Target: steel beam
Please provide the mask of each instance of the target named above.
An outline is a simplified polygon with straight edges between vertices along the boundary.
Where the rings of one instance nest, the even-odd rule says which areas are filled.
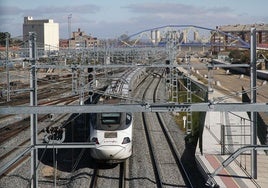
[[[168,112],[172,111],[177,112],[188,112],[190,111],[195,112],[218,111],[247,112],[268,112],[268,103],[254,103],[250,104],[240,103],[219,103],[215,104],[211,103],[199,103],[189,104],[177,103],[179,104],[173,103],[155,103],[151,104],[147,103],[148,104],[122,104],[112,105],[106,104],[78,105],[68,105],[60,106],[62,105],[40,106],[16,106],[12,107],[8,106],[0,106],[0,114],[30,114],[34,113],[39,114],[46,114],[53,113],[57,114],[72,113],[90,113],[113,112]]]
[[[78,148],[94,148],[96,147],[95,142],[83,142],[79,143],[69,143],[53,144],[38,144],[34,147],[36,148],[41,149],[64,149],[73,148],[71,149]]]
[[[35,68],[39,68],[43,69],[47,68],[60,69],[82,69],[91,68],[98,69],[117,68],[135,68],[139,67],[150,68],[167,68],[167,67],[171,68],[181,67],[187,69],[190,65],[190,67],[199,68],[214,68],[218,67],[223,68],[242,67],[250,67],[250,65],[248,64],[224,64],[224,63],[214,59],[210,62],[212,63],[202,64],[191,63],[187,64],[178,64],[168,65],[164,64],[161,62],[154,62],[150,64],[119,64],[99,65],[72,65],[68,66],[62,65],[54,65],[44,64],[36,65]]]

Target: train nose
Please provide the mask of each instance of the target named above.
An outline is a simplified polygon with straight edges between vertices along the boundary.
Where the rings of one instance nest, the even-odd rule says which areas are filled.
[[[109,146],[111,147],[107,146],[109,147],[105,146],[100,147],[98,148],[98,152],[101,158],[109,159],[118,158],[118,155],[120,155],[120,153],[124,152],[125,148],[120,146]]]
[[[130,156],[131,154],[131,147],[130,145],[129,147],[127,143],[126,146],[101,146],[93,150],[92,153],[94,158],[105,160],[116,159],[124,159]]]

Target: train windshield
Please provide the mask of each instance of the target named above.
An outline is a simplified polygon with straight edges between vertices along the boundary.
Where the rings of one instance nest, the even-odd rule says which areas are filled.
[[[105,130],[109,131],[120,130],[122,126],[122,121],[121,123],[122,116],[121,118],[121,113],[102,113],[100,114],[99,115],[99,122],[97,126],[97,129],[100,130]]]
[[[101,123],[105,125],[106,124],[120,124],[121,117],[121,113],[102,113],[101,116]]]

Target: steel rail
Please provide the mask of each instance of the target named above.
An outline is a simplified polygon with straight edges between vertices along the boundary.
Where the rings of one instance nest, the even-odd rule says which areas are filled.
[[[120,164],[119,175],[119,188],[125,188],[125,171],[126,171],[125,167],[125,165],[126,167],[125,162],[121,162]]]
[[[93,175],[92,175],[90,183],[89,188],[95,188],[97,184],[98,175],[99,173],[99,169],[95,168],[93,171]]]
[[[154,171],[155,178],[157,187],[160,188],[164,187],[163,180],[162,182],[162,177],[160,169],[160,167],[157,162],[157,158],[153,150],[153,147],[151,135],[150,135],[145,116],[145,113],[142,113],[142,119],[147,142],[150,155],[152,164]],[[153,78],[150,83],[145,90],[142,97],[144,99],[150,85],[152,84],[153,80]]]

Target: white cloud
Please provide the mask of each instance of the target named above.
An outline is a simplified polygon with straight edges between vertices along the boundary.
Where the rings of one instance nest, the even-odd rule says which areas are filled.
[[[20,15],[20,14],[25,15],[37,15],[39,16],[53,14],[59,14],[63,13],[67,14],[68,13],[87,14],[95,14],[101,10],[101,7],[98,6],[93,4],[82,4],[84,5],[68,6],[53,6],[55,5],[47,6],[39,6],[34,8],[26,9],[21,8],[18,6],[0,6],[0,14],[1,16]]]
[[[118,5],[116,9],[111,6],[108,9],[106,3],[104,7],[101,3],[89,4],[90,3],[73,5],[54,5],[54,4],[32,8],[23,8],[19,6],[0,6],[0,23],[3,28],[10,32],[15,33],[14,35],[18,35],[22,32],[23,16],[34,16],[34,19],[52,18],[56,22],[60,23],[60,34],[62,38],[67,37],[68,25],[67,16],[72,12],[72,31],[77,30],[78,27],[87,33],[99,37],[115,37],[127,32],[131,34],[147,29],[160,26],[172,24],[189,24],[207,27],[214,28],[218,25],[233,24],[239,23],[242,24],[246,23],[265,22],[268,20],[267,16],[260,17],[249,15],[250,14],[237,11],[226,4],[224,6],[216,5],[210,7],[203,5],[198,6],[197,4],[189,5],[181,3],[158,3],[157,1],[152,3],[142,3],[130,4],[126,6],[122,6]]]
[[[136,15],[136,16],[132,18],[136,25],[143,25],[149,28],[152,26],[158,25],[158,26],[170,24],[189,24],[198,25],[206,27],[214,28],[218,25],[244,23],[249,23],[253,21],[253,17],[249,15],[245,15],[241,16],[235,9],[226,6],[222,6],[210,7],[208,8],[204,6],[188,5],[180,3],[139,3],[135,4],[131,4],[127,6],[123,7]]]

